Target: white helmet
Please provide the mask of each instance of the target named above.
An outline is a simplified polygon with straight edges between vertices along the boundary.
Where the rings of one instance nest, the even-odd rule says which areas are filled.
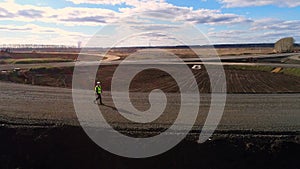
[[[99,80],[97,83],[98,84],[100,84]]]

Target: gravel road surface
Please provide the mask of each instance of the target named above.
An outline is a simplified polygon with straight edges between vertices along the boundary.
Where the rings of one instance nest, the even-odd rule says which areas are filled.
[[[244,62],[240,63],[236,61],[250,58],[263,59],[282,58],[297,55],[293,53],[288,53],[286,54],[281,54],[263,55],[247,56],[249,55],[243,56],[225,56],[221,57],[222,61],[227,61],[225,62],[219,63],[219,58],[202,58],[206,65],[229,65],[250,66],[262,66],[285,67],[300,67],[300,65],[298,64],[271,63],[246,63]],[[5,70],[12,70],[16,68],[27,69],[38,67],[62,67],[83,66],[95,66],[99,65],[99,61],[96,61],[94,57],[91,59],[87,59],[84,61],[71,62],[51,63],[28,64],[4,64],[0,66],[0,71]],[[121,63],[126,64],[132,65],[136,64],[140,65],[145,64],[161,64],[165,65],[174,64],[204,64],[201,61],[193,59],[183,59],[186,63],[177,62],[173,60],[164,59],[152,60],[154,59],[148,60],[135,60],[123,61],[119,61],[117,56],[109,55],[107,59],[101,62],[101,65],[117,65]],[[93,56],[95,55],[89,54]]]
[[[0,123],[3,125],[15,125],[13,126],[24,125],[40,126],[47,125],[79,125],[73,104],[72,95],[72,90],[59,88],[35,86],[0,82]],[[248,131],[289,132],[300,131],[300,94],[228,94],[224,114],[219,126],[218,130],[234,131],[238,130]],[[143,128],[166,128],[170,126],[176,118],[180,102],[178,98],[178,94],[172,93],[167,93],[168,103],[165,112],[158,119],[151,123],[142,125],[132,124],[118,113],[113,104],[110,93],[104,91],[103,98],[105,105],[99,107],[106,120],[114,126],[122,128],[140,127]],[[199,113],[196,122],[196,126],[203,126],[210,104],[210,95],[201,95],[201,104]],[[132,93],[131,98],[132,104],[138,109],[143,111],[149,109],[149,104],[146,93]],[[86,98],[93,98],[93,96],[86,96]],[[128,114],[125,110],[121,110]],[[90,100],[91,104],[94,101]]]

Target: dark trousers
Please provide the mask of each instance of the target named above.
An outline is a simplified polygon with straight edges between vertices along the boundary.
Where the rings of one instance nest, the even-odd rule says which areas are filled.
[[[102,101],[102,97],[100,93],[97,93],[97,96],[96,101],[98,101],[99,99],[101,105],[102,103],[103,105]]]

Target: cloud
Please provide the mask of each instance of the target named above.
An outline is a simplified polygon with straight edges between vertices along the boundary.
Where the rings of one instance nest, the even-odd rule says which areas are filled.
[[[107,9],[97,8],[68,7],[57,9],[49,7],[45,7],[30,5],[21,5],[12,1],[0,2],[0,20],[7,20],[29,22],[37,21],[48,23],[56,23],[70,26],[74,25],[101,26],[108,24],[118,23],[126,21],[130,21],[131,23],[145,21],[145,19],[138,19],[143,17],[148,18],[162,19],[174,22],[178,21],[181,22],[187,22],[197,24],[210,24],[214,25],[221,24],[233,24],[238,23],[251,22],[251,20],[239,15],[227,13],[223,13],[219,10],[199,9],[195,10],[189,7],[181,7],[173,5],[163,1],[157,0],[140,1],[136,0],[94,1],[90,0],[86,1],[80,0],[73,0],[77,3],[84,3],[82,2],[91,3],[124,3],[132,5],[131,7],[121,8],[117,11]]]
[[[79,32],[77,32],[67,31],[62,29],[49,27],[44,27],[33,24],[27,24],[25,25],[20,26],[16,25],[0,25],[0,31],[2,32],[6,32],[15,33],[16,31],[26,33],[24,34],[41,35],[46,35],[57,36],[68,37],[72,37],[85,38],[90,36]]]
[[[179,28],[179,26],[166,24],[143,24],[141,25],[132,25],[131,28],[140,30],[145,31],[154,31],[161,30],[159,31],[164,30],[171,30],[171,29],[175,30]]]
[[[17,14],[21,16],[27,17],[30,18],[41,18],[43,16],[44,12],[40,10],[30,9],[26,10],[19,10]]]
[[[198,9],[200,10],[193,11],[184,15],[180,16],[177,18],[178,20],[187,21],[198,24],[202,24],[219,25],[226,25],[239,24],[243,23],[252,22],[252,20],[239,15],[224,13],[226,14],[219,12],[221,11],[216,10]]]
[[[298,32],[300,29],[300,20],[293,20],[287,21],[275,19],[269,18],[265,19],[257,20],[257,21],[253,23],[253,28],[252,26],[251,30],[268,30],[279,31],[288,32],[293,31]]]
[[[75,4],[107,4],[112,5],[121,4],[125,2],[124,0],[66,0],[72,2]]]
[[[291,36],[296,38],[300,37],[300,31],[299,33],[300,27],[300,20],[294,20],[286,21],[277,19],[267,18],[269,19],[265,19],[257,20],[258,21],[254,22],[252,28],[249,30],[254,31],[258,31],[263,32],[261,37],[258,37],[263,39],[265,38],[269,38],[274,37],[271,39],[280,38]]]
[[[97,29],[97,26],[114,25],[119,25],[119,29],[125,29],[129,26],[129,30],[135,30],[152,32],[139,39],[136,43],[144,43],[148,44],[147,39],[151,39],[151,41],[162,44],[173,40],[156,32],[163,31],[171,32],[178,29],[179,25],[191,24],[198,25],[204,25],[209,29],[208,37],[215,43],[226,43],[273,42],[281,37],[287,36],[300,37],[298,30],[300,30],[300,20],[289,21],[267,18],[268,19],[253,20],[237,14],[231,13],[225,13],[221,10],[203,9],[196,9],[189,7],[177,6],[162,0],[115,0],[111,1],[107,0],[67,0],[77,4],[85,3],[94,4],[105,4],[109,5],[126,4],[117,10],[113,10],[100,8],[74,7],[55,8],[42,6],[28,5],[22,5],[12,1],[0,2],[0,21],[10,21],[14,23],[20,22],[24,26],[10,25],[0,25],[0,32],[20,32],[29,34],[25,37],[32,38],[36,41],[46,42],[73,43],[79,40],[84,41],[90,36],[79,32],[74,32],[56,28],[54,23],[66,26],[88,26]],[[260,1],[222,0],[218,0],[226,7],[258,6],[279,3],[279,1],[264,0]],[[282,6],[300,5],[298,2],[287,0],[281,3]],[[229,28],[228,26],[243,24],[243,30],[223,30],[237,28],[234,26]],[[48,25],[54,25],[53,27],[45,27],[32,24],[37,22],[42,26],[44,22]],[[219,31],[221,26],[223,31]],[[3,40],[9,38],[0,38]]]
[[[286,37],[293,37],[297,40],[300,36],[300,20],[296,20],[288,21],[281,20],[269,18],[265,18],[267,19],[261,19],[253,22],[248,29],[242,30],[231,30],[217,31],[213,30],[209,31],[208,36],[210,40],[216,43],[221,43],[219,42],[228,43],[262,43],[260,42],[269,43],[273,43],[277,41],[279,39]]]
[[[201,9],[194,10],[193,8],[189,7],[181,7],[177,6],[164,2],[151,1],[149,2],[140,2],[140,6],[137,6],[133,8],[121,8],[119,9],[124,15],[131,16],[135,15],[147,17],[147,18],[164,19],[169,21],[173,21],[186,22],[197,24],[212,24],[216,25],[221,24],[234,24],[238,23],[251,22],[251,20],[246,18],[242,16],[237,15],[228,13],[223,13],[219,10]]]
[[[0,35],[2,34],[6,35],[1,37],[1,41],[5,42],[7,44],[58,44],[69,45],[71,46],[76,45],[77,41],[81,40],[84,46],[91,37],[91,35],[89,35],[78,32],[67,31],[62,29],[48,27],[44,27],[32,24],[28,24],[26,25],[21,26],[11,25],[4,25],[0,26]],[[18,36],[14,36],[17,32]]]
[[[116,5],[131,2],[128,0],[68,0],[66,1],[73,2],[75,4],[99,4],[112,5]]]
[[[10,18],[14,17],[14,14],[5,9],[1,7],[0,8],[0,18]]]
[[[219,0],[220,3],[224,5],[224,7],[228,8],[241,7],[259,6],[271,5],[275,5],[281,7],[295,7],[300,6],[300,1],[298,0],[262,0]]]
[[[134,6],[136,7],[141,5],[141,3],[158,2],[162,2],[165,0],[66,0],[75,4],[93,4],[110,5],[118,5],[125,4],[129,6]]]
[[[207,35],[209,39],[212,43],[241,43],[245,42],[246,43],[253,42],[254,39],[253,36],[250,31],[246,30],[233,30],[215,31],[213,30],[209,32],[208,31]]]
[[[274,5],[282,7],[295,7],[300,6],[300,4],[299,0],[284,0],[286,1],[278,0],[217,0],[221,3],[225,5],[223,6],[228,8],[237,7],[242,7],[257,6]],[[138,6],[142,3],[149,2],[165,2],[165,0],[66,0],[72,2],[75,4],[95,4],[114,5],[119,5],[124,4],[137,7]],[[207,2],[207,0],[201,0],[201,2]]]
[[[104,24],[116,22],[119,18],[119,14],[116,12],[111,10],[94,8],[74,8],[68,7],[70,8],[66,8],[57,10],[58,16],[54,16],[53,20],[56,20],[61,23],[69,25],[75,24],[73,25],[80,25],[97,26],[104,25]]]
[[[12,1],[8,1],[6,2],[0,2],[0,20],[6,20],[26,22],[41,21],[39,22],[62,24],[70,26],[73,25],[77,25],[96,26],[103,25],[103,23],[110,23],[115,21],[119,19],[118,13],[112,10],[97,8],[82,8],[68,7],[56,9],[49,7],[43,7],[31,5],[21,5],[16,3]]]
[[[167,35],[155,32],[148,32],[150,33],[146,33],[131,37],[122,41],[115,46],[117,46],[121,47],[122,46],[140,46],[157,45],[161,46],[176,45],[180,45],[180,43],[173,37],[171,37]]]

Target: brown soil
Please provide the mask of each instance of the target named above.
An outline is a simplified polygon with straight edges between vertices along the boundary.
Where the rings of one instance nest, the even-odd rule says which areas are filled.
[[[225,67],[225,70],[227,82],[227,93],[283,93],[300,92],[300,77],[290,75],[252,70],[237,70],[229,67]],[[29,71],[14,73],[7,75],[1,75],[0,78],[2,80],[21,83],[50,86],[71,88],[72,84],[73,67],[69,67],[67,68],[49,68],[33,69]],[[174,79],[165,72],[154,69],[148,69],[138,74],[131,83],[130,91],[148,92],[154,89],[161,89],[166,92],[179,92],[179,89]],[[97,79],[102,81],[104,90],[109,91],[113,74],[117,66],[101,66],[98,72]],[[210,93],[210,84],[208,75],[204,68],[204,70],[192,70],[197,80],[200,92],[203,93]],[[186,77],[185,81],[181,82],[183,86],[190,87],[191,77]],[[218,71],[216,71],[216,76],[218,76]],[[175,65],[166,65],[169,66],[177,66]]]
[[[270,54],[274,53],[274,49],[272,48],[216,48],[215,50],[219,56],[238,55],[245,55],[266,54]],[[190,49],[168,49],[168,51],[173,53],[179,56],[185,57],[188,56],[193,57],[197,57],[194,52]],[[210,52],[211,52],[211,48],[209,51],[210,51],[209,53],[208,50],[204,48],[196,49],[198,53],[200,53],[204,56],[209,55]]]
[[[12,53],[0,52],[0,58],[4,59],[9,58],[15,59],[34,58],[56,58],[71,59],[75,60],[77,59],[80,52],[79,51],[65,50],[63,50],[65,51],[60,53],[56,52],[48,52],[44,51],[40,52],[35,51],[29,52],[18,52]],[[217,52],[219,56],[238,55],[260,54],[267,54],[274,53],[274,49],[265,47],[263,48],[256,48],[252,47],[254,48],[217,48],[216,51]],[[128,56],[136,52],[141,49],[135,48],[121,48],[119,49],[111,49],[107,51],[106,51],[108,55],[112,55],[120,57],[121,60],[125,59]],[[174,54],[180,57],[181,58],[192,58],[196,57],[199,58],[195,54],[191,49],[180,48],[176,49],[163,49],[161,50],[165,50]],[[205,56],[209,54],[205,48],[196,49],[198,52]],[[91,53],[95,53],[94,51]]]
[[[183,141],[173,149],[161,155],[155,157],[143,159],[129,159],[114,155],[104,150],[99,147],[89,139],[80,127],[74,127],[63,126],[59,127],[1,127],[0,130],[1,141],[0,148],[1,153],[0,158],[0,168],[7,169],[13,169],[17,168],[28,169],[57,169],[62,168],[77,169],[87,168],[92,169],[96,168],[107,169],[118,168],[127,169],[154,169],[152,168],[163,169],[169,168],[178,169],[194,169],[199,168],[208,169],[212,168],[217,169],[225,169],[229,168],[242,169],[264,169],[266,168],[279,169],[287,168],[292,169],[297,169],[300,165],[299,159],[300,147],[296,136],[292,136],[276,135],[265,135],[263,136],[242,134],[244,135],[235,134],[225,135],[215,134],[214,139],[203,144],[197,144],[193,138],[188,138]]]

